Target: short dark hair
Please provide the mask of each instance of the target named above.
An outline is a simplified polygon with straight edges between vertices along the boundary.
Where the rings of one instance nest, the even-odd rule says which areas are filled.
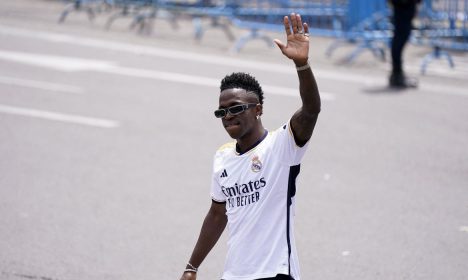
[[[236,72],[231,74],[224,77],[221,82],[220,89],[222,91],[227,90],[225,89],[241,88],[249,92],[253,92],[258,98],[260,104],[263,104],[263,92],[261,87],[257,80],[251,75],[247,73],[241,72]]]

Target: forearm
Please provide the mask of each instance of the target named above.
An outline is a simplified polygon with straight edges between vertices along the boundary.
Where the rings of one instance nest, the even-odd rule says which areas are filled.
[[[298,70],[297,72],[299,80],[299,84],[300,96],[302,100],[302,104],[301,113],[307,116],[314,117],[320,112],[321,108],[321,101],[317,84],[313,73],[310,67],[303,70]],[[296,67],[300,67],[308,64],[307,62],[299,61],[294,61],[296,66]]]
[[[190,258],[189,263],[195,267],[199,267],[200,265],[219,239],[221,235],[224,230],[227,223],[227,218],[225,214],[219,215],[220,214],[215,214],[210,211],[205,218],[201,229],[199,237],[194,249]]]
[[[314,76],[310,67],[302,67],[302,69],[297,70],[299,81],[300,96],[302,101],[302,106],[296,111],[291,120],[291,125],[295,140],[297,145],[301,147],[306,144],[312,135],[319,114],[321,110],[321,102],[318,87]],[[301,64],[294,60],[297,68],[308,64],[306,63]]]

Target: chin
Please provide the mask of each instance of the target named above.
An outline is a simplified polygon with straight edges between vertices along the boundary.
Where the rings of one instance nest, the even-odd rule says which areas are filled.
[[[237,140],[238,139],[241,137],[241,131],[239,129],[235,129],[231,128],[227,127],[229,128],[225,128],[227,133],[228,133],[230,137]]]

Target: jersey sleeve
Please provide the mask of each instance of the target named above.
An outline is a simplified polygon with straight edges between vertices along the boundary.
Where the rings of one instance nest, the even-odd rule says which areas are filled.
[[[219,174],[218,167],[217,169],[219,159],[218,158],[216,154],[213,161],[212,179],[211,182],[211,199],[216,202],[221,203],[227,202],[226,201],[226,196],[222,193],[221,186],[219,182]]]
[[[300,164],[301,161],[307,149],[308,145],[310,141],[308,141],[305,145],[301,147],[296,144],[292,130],[291,131],[290,121],[275,131],[275,150],[280,154],[280,158],[284,160],[284,162],[292,166]]]

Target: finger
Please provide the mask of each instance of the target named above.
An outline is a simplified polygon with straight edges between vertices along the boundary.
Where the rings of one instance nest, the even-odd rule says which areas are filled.
[[[291,29],[289,19],[286,15],[283,20],[284,25],[287,36],[291,35]]]
[[[296,34],[298,33],[297,19],[295,13],[291,13],[290,17],[291,19],[293,33]]]
[[[305,34],[309,34],[309,27],[307,23],[303,23],[304,32]]]
[[[287,46],[278,39],[274,39],[274,43],[279,47],[282,52],[283,52],[283,49],[286,48],[286,47]]]
[[[287,46],[284,43],[278,39],[274,39],[274,42],[279,48],[282,53],[287,56],[286,53]]]
[[[300,34],[302,30],[303,32],[302,21],[300,14],[296,14],[296,18],[298,31]]]

